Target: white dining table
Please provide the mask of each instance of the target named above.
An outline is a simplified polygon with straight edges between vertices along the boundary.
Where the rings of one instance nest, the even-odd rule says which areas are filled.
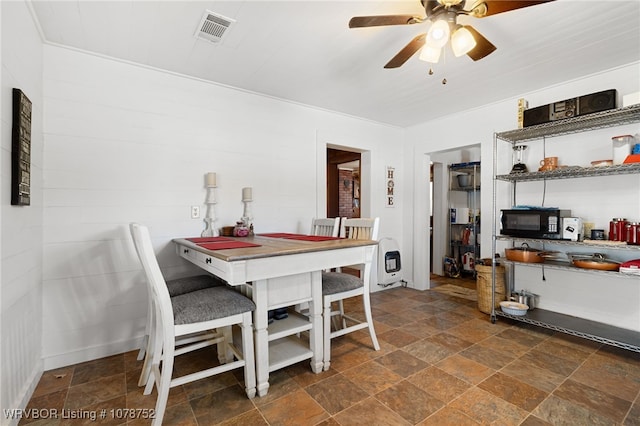
[[[326,239],[308,236],[308,240],[294,234],[266,234],[240,238],[225,237],[201,238],[183,238],[173,239],[178,255],[208,272],[224,280],[231,286],[242,286],[243,292],[252,298],[256,306],[253,317],[256,363],[257,395],[262,396],[267,394],[269,386],[269,372],[309,359],[312,371],[317,374],[323,371],[322,278],[322,270],[351,265],[373,262],[377,241],[349,239]],[[297,305],[305,302],[309,303],[309,315],[303,315],[290,308],[288,318],[268,323],[268,310]],[[308,330],[308,341],[304,337]]]

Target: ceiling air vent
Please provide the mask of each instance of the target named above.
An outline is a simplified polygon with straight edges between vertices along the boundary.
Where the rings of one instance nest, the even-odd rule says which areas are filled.
[[[196,32],[195,37],[216,43],[221,41],[223,36],[228,30],[231,25],[236,21],[234,20],[207,10],[204,15]]]

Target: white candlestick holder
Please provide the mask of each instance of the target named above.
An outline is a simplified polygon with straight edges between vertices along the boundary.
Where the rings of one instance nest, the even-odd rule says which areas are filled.
[[[206,216],[204,219],[206,226],[204,230],[201,234],[202,237],[212,237],[219,236],[219,232],[215,224],[216,220],[215,209],[215,204],[217,203],[215,199],[215,191],[216,185],[207,185],[207,196],[205,202],[206,206],[207,204]]]
[[[245,226],[250,227],[253,218],[251,208],[251,204],[252,200],[250,199],[245,199],[243,200],[242,200],[244,204],[244,210],[242,218],[241,218]]]

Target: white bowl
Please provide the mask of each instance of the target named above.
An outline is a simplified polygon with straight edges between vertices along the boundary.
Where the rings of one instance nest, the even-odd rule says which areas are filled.
[[[521,316],[525,315],[529,308],[528,305],[512,301],[501,301],[500,306],[502,311],[508,314],[516,316]]]

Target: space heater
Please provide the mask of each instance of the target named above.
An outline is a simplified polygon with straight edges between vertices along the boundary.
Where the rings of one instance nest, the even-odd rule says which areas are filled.
[[[388,238],[383,238],[379,241],[378,248],[379,257],[378,262],[378,281],[380,285],[385,287],[402,280],[401,259],[398,244],[394,239]]]

